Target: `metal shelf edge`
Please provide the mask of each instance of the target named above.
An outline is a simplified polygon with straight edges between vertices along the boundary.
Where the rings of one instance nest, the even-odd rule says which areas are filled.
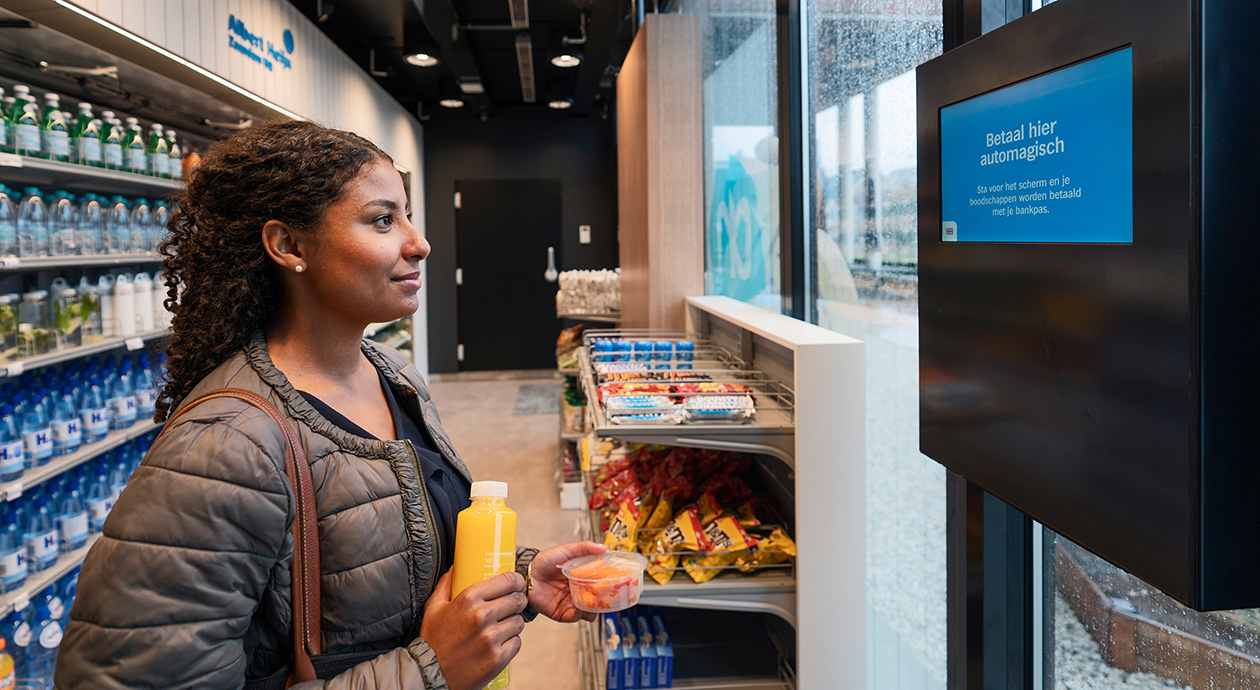
[[[138,174],[126,171],[101,168],[60,161],[56,161],[8,153],[0,153],[0,168],[26,169],[70,175],[87,179],[100,179],[172,191],[180,189],[184,186],[181,181]]]
[[[30,469],[18,480],[0,484],[0,494],[6,502],[19,497],[25,492],[76,467],[124,444],[161,428],[161,423],[139,423],[133,428],[119,432],[112,432],[103,440],[85,447],[69,455],[57,457],[48,464]]]
[[[83,562],[92,545],[100,538],[101,534],[94,534],[89,536],[87,543],[84,547],[62,555],[53,567],[43,571],[29,574],[26,583],[19,589],[13,592],[5,594],[0,600],[0,618],[8,616],[14,609],[15,603],[23,597],[29,599],[36,595],[42,590],[68,573]]]
[[[0,368],[0,378],[18,375],[35,369],[68,361],[82,357],[105,352],[127,345],[128,341],[138,338],[143,342],[159,339],[168,335],[169,330],[161,329],[124,337],[113,337],[94,344],[72,348],[33,357],[18,360],[7,364]],[[19,369],[16,373],[11,372],[13,368]]]

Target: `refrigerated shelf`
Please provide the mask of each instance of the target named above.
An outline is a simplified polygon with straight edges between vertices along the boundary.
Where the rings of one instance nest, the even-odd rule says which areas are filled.
[[[127,194],[131,195],[157,192],[163,195],[181,189],[184,184],[180,181],[66,162],[36,158],[10,153],[0,153],[0,175],[7,183],[29,186],[53,187],[75,191],[89,191],[97,193]]]
[[[0,370],[0,377],[12,377],[39,368],[125,347],[129,351],[141,350],[145,343],[162,338],[169,334],[169,330],[161,329],[141,333],[131,336],[109,338],[93,344],[59,350],[45,354],[21,359],[5,364]]]
[[[98,457],[104,453],[152,432],[160,430],[163,425],[147,420],[140,420],[131,429],[111,431],[103,440],[83,445],[73,453],[53,458],[48,464],[26,470],[20,479],[0,484],[0,496],[4,502],[16,499],[36,486],[82,464]]]
[[[143,253],[109,254],[99,254],[72,256],[34,257],[24,257],[8,256],[0,257],[0,271],[15,271],[116,266],[155,263],[161,262],[162,258],[157,253],[145,252]]]
[[[28,603],[35,596],[45,588],[52,584],[82,564],[88,552],[94,543],[100,538],[101,534],[92,534],[84,547],[61,555],[56,563],[52,567],[42,571],[32,572],[28,575],[26,582],[17,590],[0,596],[0,618],[7,617],[14,609],[16,603],[24,601]]]

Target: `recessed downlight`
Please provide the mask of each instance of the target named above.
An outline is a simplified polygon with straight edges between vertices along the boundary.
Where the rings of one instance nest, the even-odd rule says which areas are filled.
[[[581,58],[575,55],[567,53],[564,53],[551,58],[551,63],[557,67],[568,68],[577,67],[581,62]]]
[[[439,102],[441,106],[448,108],[462,108],[465,104],[463,100],[457,99],[449,98],[447,99],[443,99]]]
[[[572,98],[565,98],[549,100],[548,105],[551,109],[562,110],[566,110],[572,107],[573,103]]]
[[[405,59],[409,64],[420,67],[429,67],[437,65],[440,61],[437,57],[426,53],[415,53],[406,55]]]

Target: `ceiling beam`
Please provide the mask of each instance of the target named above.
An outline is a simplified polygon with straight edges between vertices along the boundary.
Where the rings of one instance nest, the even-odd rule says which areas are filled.
[[[423,21],[440,47],[440,57],[452,73],[457,84],[474,83],[484,85],[471,47],[459,26],[459,21],[450,0],[412,0]],[[465,91],[462,96],[465,103],[477,110],[489,109],[491,102],[486,93],[472,93]]]

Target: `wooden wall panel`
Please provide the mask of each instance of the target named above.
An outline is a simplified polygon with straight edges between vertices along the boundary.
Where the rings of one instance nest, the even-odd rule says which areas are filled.
[[[684,297],[703,294],[703,169],[701,47],[700,17],[693,15],[647,15],[618,76],[618,123],[619,205],[623,326],[633,328],[683,329],[685,325]]]

